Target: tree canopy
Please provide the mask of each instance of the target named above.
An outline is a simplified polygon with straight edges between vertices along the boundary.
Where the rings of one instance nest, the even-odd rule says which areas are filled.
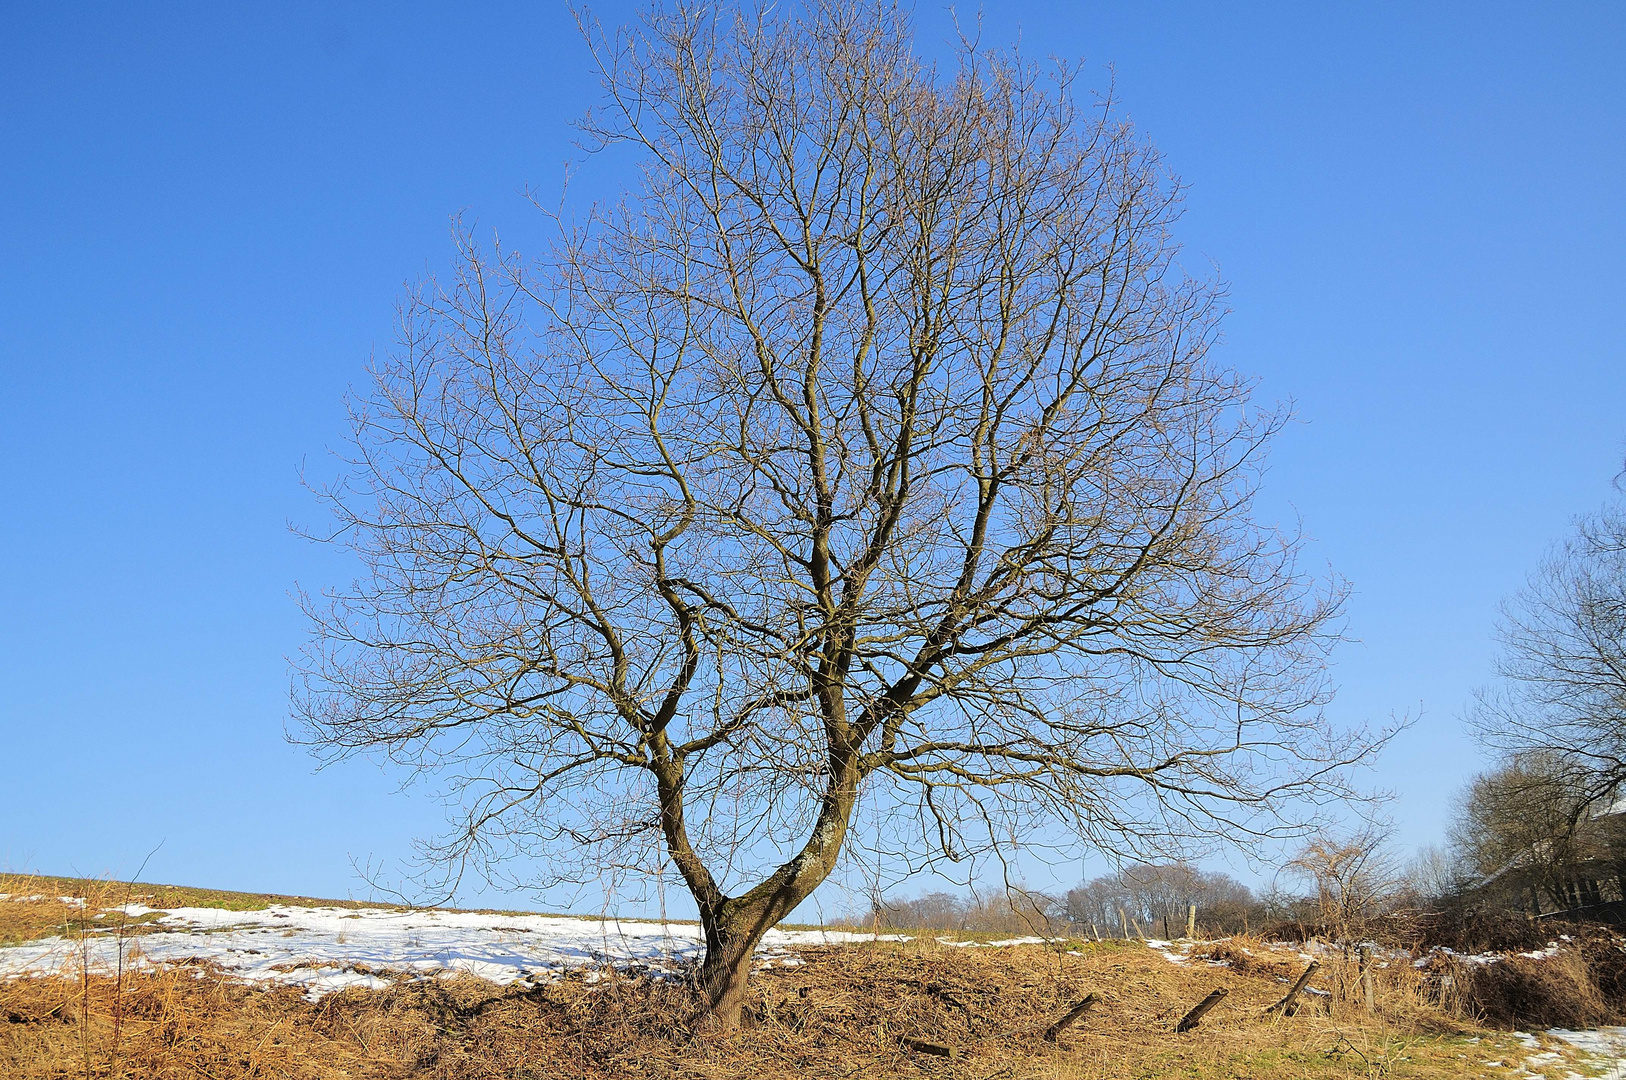
[[[331,753],[375,753],[446,778],[464,814],[434,852],[450,867],[483,866],[515,849],[546,853],[556,873],[672,866],[696,900],[709,942],[701,983],[720,1018],[732,1021],[755,941],[831,874],[862,818],[868,844],[908,865],[1004,850],[1057,831],[1116,854],[1164,851],[1176,836],[1248,841],[1303,822],[1373,744],[1327,725],[1324,661],[1341,592],[1298,568],[1299,541],[1259,520],[1253,505],[1265,449],[1287,414],[1251,404],[1249,381],[1213,358],[1222,291],[1182,271],[1173,234],[1181,190],[1152,146],[1103,98],[1080,97],[1076,71],[966,44],[945,68],[917,57],[905,13],[887,4],[816,2],[746,11],[655,7],[627,31],[587,36],[602,73],[605,101],[582,125],[589,149],[632,149],[643,179],[620,201],[559,219],[556,245],[530,260],[460,233],[454,274],[413,291],[402,308],[400,340],[355,402],[352,467],[325,493],[363,576],[306,604],[313,630],[294,701],[312,739]]]

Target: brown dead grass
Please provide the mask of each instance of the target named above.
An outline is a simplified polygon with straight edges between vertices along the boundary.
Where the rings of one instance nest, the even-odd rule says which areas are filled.
[[[1283,981],[1295,979],[1304,965],[1291,959],[1257,939],[1238,937],[1217,941],[1194,950],[1191,958],[1195,961],[1207,961],[1224,963],[1239,974],[1252,974]]]
[[[1578,952],[1566,950],[1553,957],[1539,959],[1512,957],[1463,972],[1465,1003],[1489,1025],[1508,1028],[1552,1027],[1585,1028],[1613,1021],[1618,1016],[1600,994],[1589,973],[1586,959]]]
[[[809,949],[803,966],[771,968],[752,979],[755,1030],[725,1036],[695,1024],[693,998],[678,984],[611,974],[594,983],[577,974],[536,989],[500,988],[477,979],[402,981],[382,991],[350,990],[308,1003],[293,989],[242,986],[203,966],[179,967],[124,978],[36,978],[0,983],[0,1076],[19,1079],[82,1077],[181,1078],[319,1077],[538,1080],[549,1077],[844,1079],[913,1076],[1071,1080],[1113,1077],[1453,1077],[1489,1043],[1470,1048],[1459,1036],[1484,1033],[1435,1009],[1403,1014],[1385,1006],[1376,1018],[1338,1002],[1329,1016],[1266,1017],[1261,1012],[1282,990],[1264,966],[1248,971],[1204,965],[1178,966],[1140,947],[1077,947],[949,948],[928,941]],[[1093,990],[1104,1002],[1058,1045],[1045,1044],[1040,1033],[1067,1007]],[[1230,994],[1191,1034],[1172,1034],[1180,1015],[1217,986]],[[905,1036],[955,1048],[953,1060],[911,1052],[899,1042]]]
[[[138,935],[160,916],[155,913],[130,917],[121,908],[133,902],[155,907],[146,886],[91,879],[69,879],[7,874],[0,876],[0,893],[8,897],[0,903],[0,946],[56,936],[72,939],[88,935]]]
[[[364,908],[384,908],[396,906],[368,901],[323,899],[281,894],[245,892],[139,882],[126,882],[95,878],[80,878],[30,874],[0,873],[0,892],[14,897],[41,896],[47,901],[58,902],[61,897],[84,899],[108,906],[133,902],[157,909],[167,909],[184,906],[217,908],[237,911],[262,910],[274,904],[357,909]],[[0,910],[13,905],[0,903]],[[0,912],[0,919],[8,917]]]

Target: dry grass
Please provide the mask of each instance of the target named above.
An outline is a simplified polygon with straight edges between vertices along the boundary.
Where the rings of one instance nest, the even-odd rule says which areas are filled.
[[[1256,938],[1238,936],[1217,941],[1195,950],[1192,955],[1193,961],[1207,961],[1224,964],[1240,974],[1253,974],[1282,981],[1295,978],[1304,964],[1290,958]]]
[[[101,880],[45,877],[32,875],[0,874],[0,893],[9,897],[0,904],[0,946],[52,936],[79,938],[86,935],[137,934],[158,917],[154,914],[130,916],[119,909],[132,902],[154,907],[149,889],[162,888]]]
[[[198,907],[237,911],[258,911],[274,905],[329,908],[402,910],[403,904],[372,901],[340,900],[285,894],[245,892],[149,883],[25,874],[0,873],[0,892],[13,898],[0,904],[0,946],[60,932],[64,924],[62,898],[86,900],[92,912],[134,902],[155,909]],[[595,920],[599,915],[526,910],[473,908],[461,910],[487,914],[545,915],[549,917]],[[30,910],[14,898],[31,896],[41,897]],[[784,929],[818,929],[813,924],[782,923]],[[693,920],[667,919],[672,924],[682,924]],[[624,919],[630,922],[654,920]],[[1010,936],[995,934],[986,937]]]
[[[180,967],[116,979],[22,979],[0,984],[0,1075],[10,1078],[355,1077],[467,1080],[491,1077],[791,1078],[935,1077],[1088,1080],[1110,1077],[1447,1077],[1517,1050],[1431,1006],[1404,1013],[1387,989],[1377,1017],[1336,1001],[1331,1014],[1265,1018],[1261,1010],[1282,992],[1267,966],[1247,971],[1197,964],[1180,967],[1141,947],[1076,947],[952,948],[926,942],[807,949],[803,966],[774,968],[753,978],[756,1028],[730,1037],[696,1026],[691,996],[678,984],[612,975],[591,983],[577,974],[534,990],[497,987],[477,979],[402,981],[386,991],[350,990],[308,1003],[292,988],[243,987],[204,967]],[[1065,1008],[1092,990],[1105,998],[1098,1010],[1054,1047],[1039,1035]],[[1195,1032],[1175,1036],[1173,1026],[1192,1004],[1220,985],[1231,992]],[[901,1035],[953,1047],[957,1057],[946,1059],[906,1050]]]
[[[243,985],[205,964],[0,982],[0,1078],[381,1078],[540,1080],[544,1077],[753,1078],[812,1080],[926,1075],[955,1080],[1102,1080],[1109,1077],[1257,1078],[1436,1077],[1497,1074],[1487,1060],[1520,1061],[1518,1044],[1481,1026],[1546,1023],[1581,1026],[1618,1016],[1626,986],[1626,957],[1615,938],[1602,933],[1560,957],[1475,967],[1446,959],[1419,970],[1402,956],[1375,970],[1376,1011],[1367,1015],[1354,957],[1324,956],[1308,1006],[1289,1019],[1262,1013],[1304,966],[1298,951],[1243,937],[1207,944],[1180,966],[1134,942],[957,949],[923,934],[908,942],[807,949],[804,966],[777,966],[753,977],[754,1030],[728,1037],[696,1024],[692,997],[681,985],[603,972],[596,982],[578,973],[536,989],[501,988],[474,978],[399,981],[382,991],[350,990],[309,1003],[293,988]],[[117,910],[122,904],[219,906],[241,911],[279,901],[331,905],[332,901],[103,882],[6,876],[0,892],[44,899],[0,902],[0,943],[56,934],[70,938],[117,934],[138,951],[140,928]],[[1102,996],[1100,1007],[1053,1046],[1040,1037],[1050,1022],[1090,991]],[[1230,992],[1196,1031],[1176,1036],[1173,1026],[1192,1005],[1219,986]],[[908,1049],[904,1037],[954,1048],[952,1060]]]
[[[61,898],[84,899],[94,907],[108,907],[128,903],[138,903],[151,908],[206,907],[237,911],[262,910],[274,904],[348,908],[353,909],[391,907],[395,905],[362,901],[321,899],[279,894],[240,892],[160,884],[26,874],[0,873],[0,892],[15,897],[39,896],[42,909],[60,911]],[[8,910],[19,906],[15,900],[0,905],[0,935],[4,935],[6,925],[20,916],[20,912]]]
[[[1618,1015],[1601,996],[1590,976],[1585,956],[1567,949],[1552,957],[1540,959],[1513,957],[1462,972],[1464,1002],[1488,1024],[1499,1027],[1546,1027],[1587,1028],[1612,1021]]]

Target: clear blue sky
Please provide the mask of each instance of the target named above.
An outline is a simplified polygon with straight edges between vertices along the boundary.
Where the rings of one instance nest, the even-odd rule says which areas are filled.
[[[539,230],[521,189],[555,190],[571,150],[569,122],[596,96],[585,53],[564,5],[90,5],[9,3],[0,48],[0,866],[46,872],[129,873],[162,840],[147,875],[168,881],[332,895],[362,891],[349,859],[395,859],[438,812],[365,764],[313,774],[310,760],[283,740],[288,663],[303,633],[289,590],[333,579],[347,568],[285,527],[318,516],[296,472],[343,438],[341,394],[389,337],[392,305],[404,281],[445,260],[449,216],[461,210],[523,242]],[[1213,259],[1232,289],[1224,358],[1261,377],[1264,396],[1296,400],[1301,422],[1279,440],[1266,509],[1303,518],[1319,558],[1351,580],[1350,644],[1338,654],[1338,718],[1420,717],[1373,776],[1402,794],[1395,809],[1408,845],[1438,837],[1454,790],[1480,763],[1458,726],[1462,706],[1490,669],[1493,610],[1576,515],[1603,502],[1626,453],[1626,211],[1626,5],[1263,4],[989,3],[984,37],[1088,61],[1086,81],[1100,86],[1113,65],[1122,102],[1191,187],[1183,234],[1194,264]],[[938,52],[950,30],[946,6],[918,5],[921,45]],[[631,10],[619,2],[599,10],[612,23]]]

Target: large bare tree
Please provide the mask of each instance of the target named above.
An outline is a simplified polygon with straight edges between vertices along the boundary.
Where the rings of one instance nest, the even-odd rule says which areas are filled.
[[[1626,503],[1619,502],[1578,520],[1573,535],[1550,551],[1521,592],[1504,605],[1498,633],[1501,649],[1496,668],[1500,681],[1480,693],[1469,720],[1483,743],[1514,756],[1532,756],[1549,762],[1548,771],[1562,772],[1575,792],[1577,820],[1613,801],[1626,777]]]
[[[1459,859],[1474,875],[1468,884],[1485,886],[1490,897],[1502,892],[1514,906],[1537,913],[1576,908],[1588,902],[1578,891],[1578,881],[1620,876],[1621,868],[1617,854],[1626,838],[1626,825],[1614,815],[1599,816],[1595,775],[1571,756],[1550,751],[1529,751],[1510,755],[1491,769],[1474,777],[1458,798],[1449,835]]]
[[[1171,836],[1263,837],[1340,790],[1340,769],[1371,743],[1335,735],[1323,719],[1323,657],[1339,595],[1296,568],[1297,540],[1257,523],[1252,505],[1263,449],[1284,415],[1249,406],[1249,383],[1210,357],[1219,309],[1217,287],[1182,274],[1170,232],[1180,193],[1155,152],[1105,101],[1077,97],[1072,73],[965,46],[946,70],[921,63],[905,16],[889,6],[832,1],[740,14],[655,9],[630,31],[587,37],[603,72],[604,104],[584,122],[588,147],[642,160],[641,182],[621,201],[559,224],[557,246],[531,262],[461,239],[454,279],[427,283],[404,303],[400,342],[354,405],[354,466],[326,494],[365,575],[307,604],[314,630],[294,700],[311,738],[334,754],[375,752],[448,778],[464,814],[435,852],[459,868],[519,850],[548,854],[548,868],[669,864],[694,896],[708,945],[698,984],[719,1022],[737,1023],[754,945],[831,874],[860,821],[868,842],[916,858],[962,858],[1062,832],[1106,851],[1156,853]]]

